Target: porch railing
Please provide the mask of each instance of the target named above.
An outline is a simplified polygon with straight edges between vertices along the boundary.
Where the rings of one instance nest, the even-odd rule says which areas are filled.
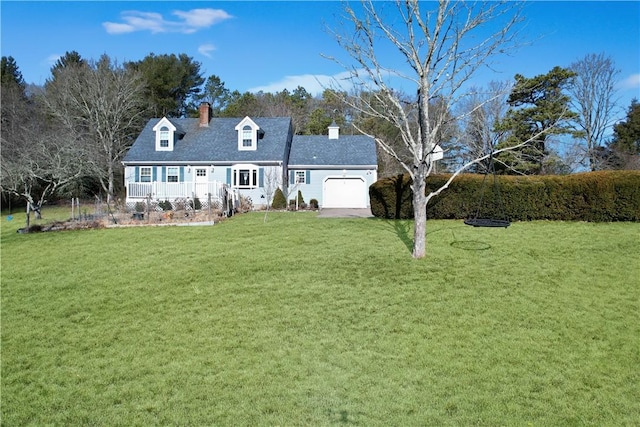
[[[210,193],[212,198],[217,199],[224,197],[224,190],[226,185],[217,181],[204,183],[184,182],[177,183],[157,182],[142,183],[138,182],[133,183],[131,182],[127,183],[127,199],[144,199],[150,196],[153,200],[173,200],[181,198],[190,198],[197,197],[200,199],[206,199]]]

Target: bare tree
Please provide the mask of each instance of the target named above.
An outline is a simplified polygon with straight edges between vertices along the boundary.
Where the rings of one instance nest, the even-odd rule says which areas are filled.
[[[265,197],[265,203],[266,205],[265,214],[263,222],[267,222],[267,216],[272,203],[273,197],[277,188],[279,188],[281,183],[281,179],[279,175],[277,167],[266,167],[264,170],[264,176],[263,197]]]
[[[50,114],[79,140],[86,144],[86,148],[91,154],[91,169],[106,193],[108,202],[112,199],[115,189],[116,172],[121,166],[119,162],[141,128],[140,124],[143,117],[142,98],[144,87],[143,81],[137,72],[126,69],[111,61],[108,56],[103,55],[99,61],[62,68],[57,71],[53,79],[47,82],[44,102]]]
[[[0,153],[1,170],[0,175],[0,186],[3,191],[26,201],[26,231],[30,225],[30,214],[33,210],[39,219],[41,209],[48,199],[60,189],[73,182],[83,175],[86,162],[85,153],[73,138],[62,129],[55,129],[44,125],[43,117],[39,116],[36,109],[19,118],[19,124],[15,125],[12,132],[1,132],[1,139],[2,149]],[[10,101],[5,98],[2,103]]]
[[[576,122],[584,137],[584,157],[592,171],[600,168],[599,161],[607,132],[613,126],[615,121],[614,114],[616,109],[615,84],[620,71],[616,68],[613,60],[603,53],[598,54],[588,54],[583,58],[571,64],[569,68],[576,73],[573,84],[569,89],[572,99],[573,108],[580,114]]]
[[[451,182],[460,172],[487,158],[483,156],[462,164],[443,187],[429,194],[425,193],[426,179],[434,170],[433,154],[446,127],[459,118],[451,115],[454,106],[467,95],[465,85],[479,69],[486,66],[494,55],[505,53],[516,46],[516,27],[520,20],[521,4],[509,1],[477,3],[441,0],[435,10],[421,11],[419,0],[396,1],[394,12],[385,8],[392,3],[364,0],[356,7],[345,4],[348,28],[342,32],[335,31],[334,35],[338,43],[348,54],[355,65],[342,64],[351,74],[350,81],[358,91],[371,94],[370,98],[358,96],[346,101],[363,114],[384,119],[399,129],[405,149],[412,155],[410,161],[401,158],[387,141],[376,136],[376,141],[381,148],[399,161],[412,179],[413,205],[415,218],[413,258],[423,258],[426,251],[426,207],[430,199],[448,187]],[[399,80],[401,86],[415,88],[415,101],[407,104],[393,86]],[[378,49],[396,52],[398,56],[389,56],[386,64]],[[401,69],[401,64],[408,64],[408,71]],[[431,108],[437,98],[439,107]],[[518,146],[528,143],[523,141]]]
[[[511,87],[511,82],[505,82],[491,81],[486,88],[474,87],[470,88],[468,97],[460,102],[458,114],[461,118],[461,133],[460,138],[463,144],[455,169],[472,160],[485,155],[496,147],[503,137],[504,132],[498,130],[496,124],[503,120],[508,107],[507,100]],[[478,164],[475,172],[482,173],[487,172],[486,165]]]

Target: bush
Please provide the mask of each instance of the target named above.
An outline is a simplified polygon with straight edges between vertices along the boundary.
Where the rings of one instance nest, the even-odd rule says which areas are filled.
[[[248,196],[240,195],[240,198],[239,211],[243,213],[248,212],[253,210],[253,204],[252,199]]]
[[[311,209],[316,209],[316,211],[319,207],[319,204],[317,199],[311,199],[309,203],[309,205]]]
[[[275,209],[285,209],[286,207],[286,199],[281,189],[277,188],[274,194],[273,200],[272,203],[272,208]]]
[[[158,206],[164,211],[169,211],[173,210],[173,208],[172,203],[168,201],[169,200],[159,201]]]
[[[146,210],[146,203],[144,202],[140,202],[140,201],[135,203],[135,211],[138,212],[145,212]]]
[[[192,208],[195,210],[201,210],[202,206],[202,205],[198,197],[194,197],[193,201],[191,203]]]
[[[302,206],[305,203],[302,195],[301,190],[298,190],[297,196],[297,200],[298,206]]]
[[[464,174],[456,178],[447,189],[430,201],[427,207],[427,217],[435,219],[462,219],[476,216],[498,218],[506,217],[511,220],[564,220],[587,221],[640,221],[640,171],[603,171],[559,176],[498,176],[495,187],[492,175]],[[393,219],[404,219],[413,218],[411,180],[408,175],[399,175],[377,181],[369,188],[372,213],[377,217]],[[432,175],[427,180],[427,193],[438,189],[449,179],[450,175]]]

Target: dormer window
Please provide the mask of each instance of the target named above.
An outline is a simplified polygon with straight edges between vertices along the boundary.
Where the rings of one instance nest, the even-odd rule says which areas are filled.
[[[250,148],[252,145],[253,141],[252,134],[252,130],[250,126],[244,126],[242,130],[242,144],[243,148]]]
[[[253,151],[257,150],[257,146],[258,136],[261,131],[258,125],[249,117],[245,117],[235,128],[237,132],[238,140],[238,151]]]
[[[165,117],[160,120],[153,128],[153,130],[155,133],[155,147],[156,151],[173,151],[176,137],[176,132],[177,128]]]
[[[160,128],[160,148],[169,148],[169,136],[170,138],[169,132],[169,128],[165,126],[164,126]]]

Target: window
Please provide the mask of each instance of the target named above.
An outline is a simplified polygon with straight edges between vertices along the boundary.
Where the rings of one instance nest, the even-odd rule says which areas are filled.
[[[163,148],[168,148],[169,146],[169,128],[163,125],[160,129],[160,137],[159,135],[160,141],[160,147]]]
[[[253,142],[252,137],[252,131],[251,127],[247,126],[245,126],[242,130],[242,146],[245,147],[251,147]]]
[[[306,181],[306,172],[304,171],[296,171],[295,174],[295,183],[298,184],[304,184]]]
[[[205,177],[207,176],[206,169],[202,169],[198,168],[197,170],[196,168],[196,176],[199,177]]]
[[[243,165],[242,167],[234,168],[232,172],[233,176],[232,185],[238,188],[245,188],[249,189],[258,187],[260,184],[259,176],[258,172],[258,168],[248,165]]]
[[[171,182],[175,183],[179,182],[179,169],[176,167],[168,167],[167,170],[167,182]]]
[[[240,151],[253,151],[257,150],[257,145],[258,135],[261,131],[258,125],[252,120],[248,117],[246,117],[234,127],[237,133],[238,149]]]
[[[158,122],[153,128],[155,135],[155,147],[156,151],[172,151],[174,147],[175,140],[177,128],[165,117],[158,121]]]
[[[151,167],[141,167],[140,170],[140,182],[151,182],[152,174],[152,172]]]

